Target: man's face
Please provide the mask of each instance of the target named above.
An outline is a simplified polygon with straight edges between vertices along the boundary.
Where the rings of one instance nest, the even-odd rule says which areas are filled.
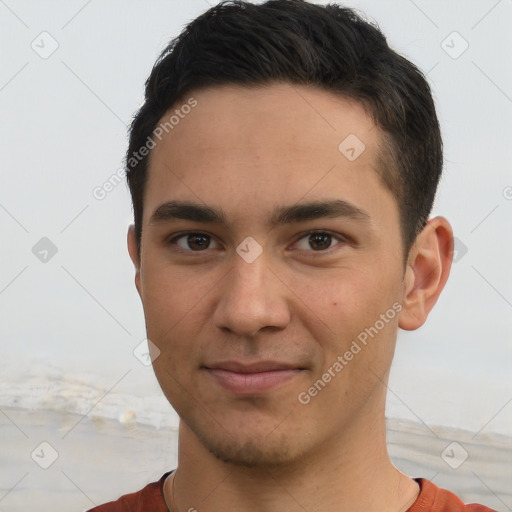
[[[387,377],[394,350],[403,285],[402,248],[398,208],[392,194],[383,186],[375,169],[382,134],[359,104],[318,89],[278,83],[269,87],[247,88],[228,86],[204,89],[191,94],[198,103],[152,151],[145,191],[140,270],[136,279],[144,308],[148,337],[161,351],[153,365],[162,390],[188,428],[207,449],[221,459],[245,465],[261,466],[285,463],[329,447],[339,436],[362,435],[383,412]],[[170,201],[193,203],[222,212],[226,223],[190,219],[191,209],[162,208],[154,218],[157,208]],[[336,216],[324,216],[317,210],[304,215],[277,216],[284,209],[317,202],[340,201],[347,203]]]

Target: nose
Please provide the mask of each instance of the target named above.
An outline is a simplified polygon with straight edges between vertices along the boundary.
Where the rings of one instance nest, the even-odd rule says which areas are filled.
[[[248,263],[235,254],[232,270],[225,277],[219,289],[219,298],[213,318],[214,325],[223,330],[227,330],[241,336],[248,337],[256,335],[262,328],[284,329],[290,321],[290,312],[287,300],[287,287],[279,278],[276,271],[271,270],[263,252],[253,263]]]

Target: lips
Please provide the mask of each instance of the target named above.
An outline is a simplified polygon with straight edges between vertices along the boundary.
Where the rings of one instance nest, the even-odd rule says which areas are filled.
[[[286,363],[274,361],[262,361],[251,363],[243,363],[232,361],[226,361],[208,365],[203,368],[220,386],[234,394],[239,395],[255,395],[264,393],[275,389],[287,383],[301,374],[304,370],[304,368]]]

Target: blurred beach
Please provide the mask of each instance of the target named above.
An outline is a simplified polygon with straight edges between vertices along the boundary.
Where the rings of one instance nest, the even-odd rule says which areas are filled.
[[[68,371],[50,364],[5,365],[1,372],[0,389],[0,512],[21,512],[27,509],[44,512],[84,511],[125,494],[138,490],[177,466],[177,437],[179,418],[163,395],[150,366],[132,357],[134,362],[131,368],[114,376],[101,373]],[[387,435],[390,454],[395,465],[409,476],[426,478],[458,495],[464,501],[482,503],[500,512],[512,511],[512,442],[508,421],[481,423],[480,429],[473,432],[456,426],[435,426],[435,422],[426,423],[413,414],[390,393],[387,410]]]
[[[33,411],[3,406],[0,412],[0,512],[20,512],[29,509],[44,512],[84,511],[96,505],[141,488],[149,482],[157,480],[167,471],[175,467],[177,460],[177,428],[171,424],[175,419],[170,413],[168,424],[157,427],[137,422],[133,413],[127,412],[116,419],[46,410]],[[482,503],[498,511],[505,512],[512,509],[512,439],[494,434],[478,435],[455,429],[433,428],[407,421],[388,419],[388,443],[391,456],[396,466],[410,476],[428,478],[438,486],[448,488],[468,503],[475,502]]]

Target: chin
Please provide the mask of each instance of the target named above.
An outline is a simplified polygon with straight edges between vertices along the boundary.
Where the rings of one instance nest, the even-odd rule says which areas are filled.
[[[301,451],[288,433],[284,432],[277,435],[275,430],[271,435],[257,435],[253,432],[244,433],[239,431],[231,436],[225,431],[211,430],[206,431],[191,425],[187,427],[193,432],[205,448],[218,459],[226,463],[247,468],[260,469],[269,469],[292,465],[301,458]]]
[[[268,446],[252,441],[248,441],[244,444],[234,443],[229,443],[214,441],[202,440],[204,445],[215,457],[224,462],[230,464],[243,467],[257,469],[264,469],[275,468],[289,465],[294,462],[294,458],[286,448],[282,446],[278,447]]]

